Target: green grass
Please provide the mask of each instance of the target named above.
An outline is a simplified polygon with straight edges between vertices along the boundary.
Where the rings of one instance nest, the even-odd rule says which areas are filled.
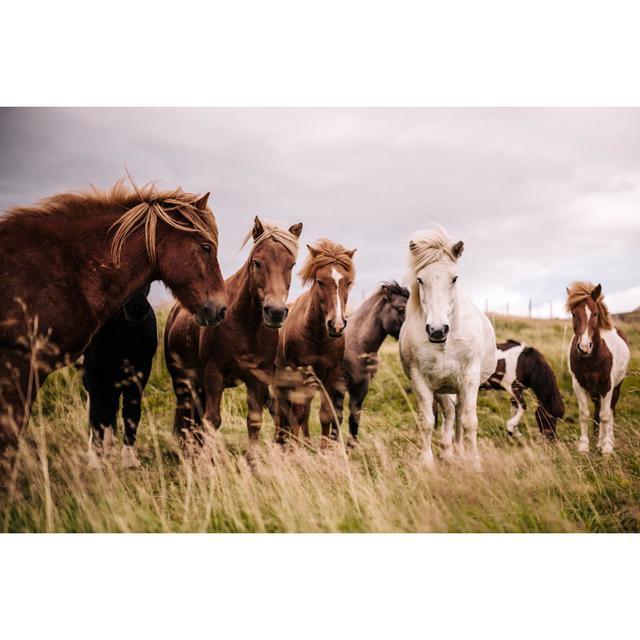
[[[433,471],[425,469],[419,462],[421,435],[416,431],[409,385],[400,368],[396,341],[388,340],[381,350],[381,365],[368,396],[361,425],[361,447],[351,453],[340,447],[283,452],[273,443],[273,425],[266,415],[255,468],[247,464],[244,389],[226,391],[223,402],[223,428],[208,443],[216,463],[208,468],[184,462],[171,433],[173,396],[162,353],[158,352],[144,401],[145,410],[139,432],[139,451],[143,469],[126,472],[116,460],[97,471],[87,468],[85,398],[77,369],[67,368],[50,377],[43,388],[20,451],[16,491],[0,499],[0,530],[5,531],[148,532],[274,532],[278,531],[365,532],[411,531],[492,532],[640,531],[640,332],[637,326],[623,325],[632,345],[631,371],[624,384],[616,418],[616,453],[610,457],[577,454],[577,408],[566,366],[566,349],[571,331],[567,322],[495,318],[498,339],[517,338],[541,349],[557,373],[567,408],[565,420],[558,425],[559,443],[549,444],[539,435],[533,414],[534,398],[520,426],[527,436],[517,445],[506,437],[504,424],[510,412],[507,394],[483,392],[479,411],[482,472],[475,472],[460,463],[438,463]],[[319,427],[315,410],[312,423],[313,446],[319,446]]]

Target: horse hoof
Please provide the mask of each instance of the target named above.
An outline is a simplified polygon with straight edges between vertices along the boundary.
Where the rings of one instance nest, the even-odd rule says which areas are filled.
[[[580,442],[578,445],[578,452],[581,453],[589,453],[589,444],[584,442]]]
[[[602,448],[602,453],[604,456],[608,456],[612,454],[613,454],[613,446],[609,444],[605,444]]]
[[[347,440],[346,445],[348,449],[355,449],[359,448],[359,443],[356,437],[350,435]]]
[[[134,447],[130,446],[124,445],[122,449],[121,456],[122,464],[123,468],[128,469],[137,469],[141,467],[141,464],[138,458]]]
[[[99,470],[101,467],[101,462],[100,458],[98,454],[92,446],[87,453],[87,465],[88,469],[93,470]]]
[[[424,467],[428,469],[432,469],[435,467],[435,463],[433,454],[431,451],[423,452],[421,458],[421,462]]]
[[[115,433],[113,428],[105,428],[104,433],[102,446],[104,455],[108,457],[112,456],[115,450]]]
[[[454,459],[454,451],[452,446],[450,446],[443,449],[441,456],[442,461],[446,463],[447,462],[452,462]]]

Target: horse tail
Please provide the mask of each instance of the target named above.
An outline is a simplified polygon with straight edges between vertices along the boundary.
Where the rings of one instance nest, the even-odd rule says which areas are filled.
[[[548,414],[555,418],[562,418],[564,414],[564,404],[555,375],[551,367],[540,351],[532,347],[525,347],[519,359],[524,360],[522,364],[518,362],[518,369],[522,369],[523,373],[522,379],[518,374],[519,380],[534,392],[539,402]]]

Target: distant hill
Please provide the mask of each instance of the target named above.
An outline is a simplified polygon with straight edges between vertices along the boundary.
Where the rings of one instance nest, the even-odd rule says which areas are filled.
[[[626,322],[633,323],[640,323],[640,306],[634,310],[626,313],[613,314],[615,319],[616,318]]]

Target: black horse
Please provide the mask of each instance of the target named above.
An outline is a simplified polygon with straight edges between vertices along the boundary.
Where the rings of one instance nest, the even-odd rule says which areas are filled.
[[[141,416],[141,405],[142,395],[149,378],[153,360],[157,347],[157,328],[155,314],[147,299],[149,287],[140,290],[124,304],[121,310],[108,320],[94,336],[84,353],[84,367],[83,382],[89,398],[90,452],[91,462],[96,463],[98,454],[105,453],[111,448],[116,431],[118,409],[122,397],[122,415],[124,426],[124,445],[122,451],[123,466],[130,468],[138,467],[139,463],[135,450],[137,429]]]

